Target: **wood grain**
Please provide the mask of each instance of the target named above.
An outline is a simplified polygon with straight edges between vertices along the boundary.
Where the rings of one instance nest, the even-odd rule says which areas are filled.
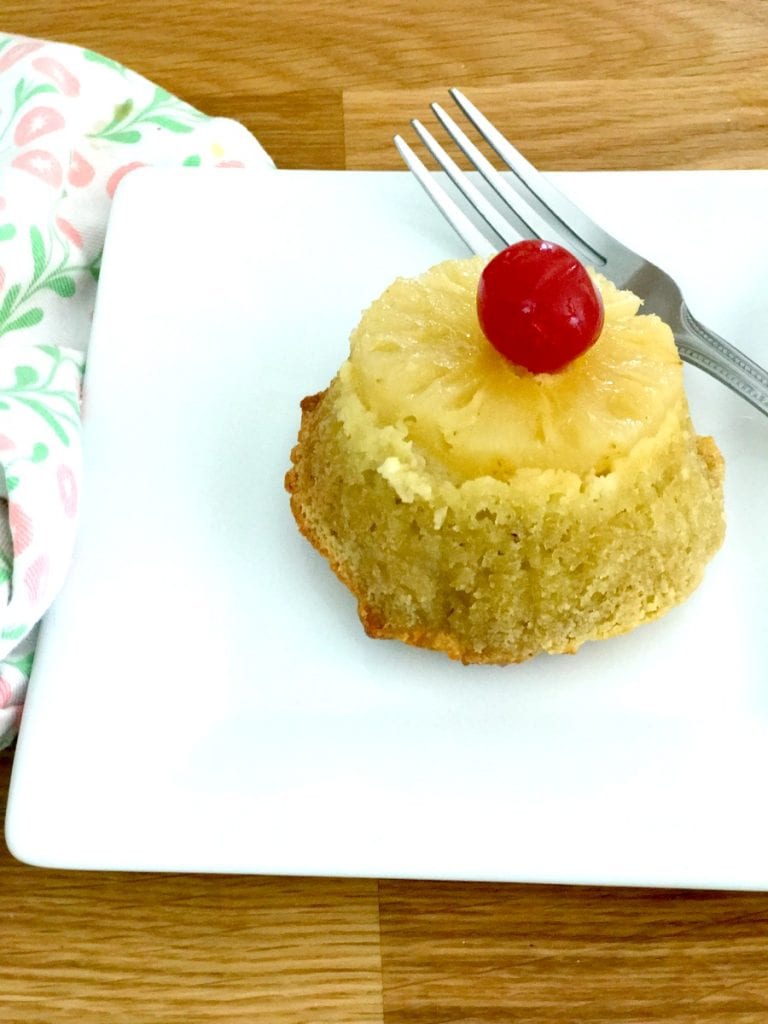
[[[502,1022],[584,1024],[764,1024],[768,1019],[768,895],[376,881],[69,873],[20,866],[4,849],[0,853],[0,1023],[69,1024],[240,1021],[286,1024],[489,1024]],[[281,167],[381,169],[400,166],[390,139],[451,85],[461,85],[544,169],[728,168],[768,166],[768,5],[762,0],[637,0],[630,6],[602,0],[525,0],[468,4],[463,0],[361,0],[353,6],[325,0],[143,0],[3,0],[0,29],[83,44],[121,61],[209,113],[235,117],[253,131]],[[0,757],[0,811],[10,768],[9,754]]]
[[[604,80],[650,77],[736,75],[750,69],[760,75],[768,39],[768,11],[761,0],[742,0],[738,5],[715,0],[640,0],[619,10],[607,0],[587,0],[568,4],[555,0],[488,0],[482,5],[470,5],[464,0],[382,0],[343,5],[323,0],[212,0],[198,2],[130,0],[118,5],[98,0],[73,0],[53,6],[46,0],[4,0],[3,29],[78,43],[102,51],[170,87],[195,85],[207,94],[356,88],[366,86],[407,87],[452,81],[485,85],[525,81]]]
[[[385,1017],[387,1024],[430,1024],[523,1021],[530,1024],[577,1021],[584,1024],[716,1022],[742,1024],[768,1020],[768,897],[764,895],[545,886],[502,886],[382,882],[380,895],[381,933]]]
[[[59,872],[28,868],[14,861],[3,845],[0,855],[0,917],[3,939],[0,960],[0,1022],[32,1024],[76,1024],[107,1019],[142,1024],[209,1021],[340,1024],[377,1024],[382,1018],[377,889],[376,881],[223,876]],[[4,813],[10,758],[0,757],[2,784],[0,809]]]
[[[712,79],[668,78],[613,81],[609,90],[598,80],[523,83],[472,87],[471,98],[533,162],[545,170],[700,169],[761,168],[768,162],[768,141],[764,122],[768,107],[768,77],[754,76],[733,81],[721,78],[714,89]],[[428,106],[435,99],[452,108],[445,86],[439,89],[355,90],[344,93],[344,108],[347,166],[354,169],[399,168],[403,164],[391,141],[395,131],[401,133],[420,149],[415,133],[408,128],[411,117],[419,117],[438,137],[447,139]]]
[[[116,6],[101,0],[75,0],[52,11],[48,0],[4,0],[3,29],[77,42],[121,60],[209,113],[226,113],[248,125],[282,167],[344,167],[364,168],[398,166],[390,136],[451,84],[467,88],[507,125],[522,148],[548,168],[764,167],[768,148],[764,127],[767,104],[768,5],[759,0],[730,4],[717,0],[639,0],[619,11],[607,0],[565,4],[557,0],[522,0],[514,5],[496,0],[471,8],[462,0],[430,0],[414,5],[404,0],[358,3],[352,8],[325,0],[214,0],[190,3],[131,0]]]

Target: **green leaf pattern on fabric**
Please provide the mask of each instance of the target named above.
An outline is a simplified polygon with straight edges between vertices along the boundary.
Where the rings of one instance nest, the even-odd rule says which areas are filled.
[[[88,61],[94,63],[101,64],[115,71],[120,75],[125,77],[127,73],[127,69],[116,61],[96,52],[87,49],[83,51],[83,57]]]
[[[29,227],[28,232],[32,271],[31,276],[26,282],[16,282],[8,287],[0,303],[0,337],[16,330],[37,325],[43,319],[44,313],[38,304],[38,294],[46,288],[62,298],[72,298],[77,292],[76,277],[84,273],[93,275],[94,261],[83,263],[73,256],[70,245],[62,234],[47,228],[45,238],[39,226],[34,224]]]
[[[207,117],[186,104],[183,103],[162,88],[156,87],[150,102],[137,109],[132,99],[128,99],[118,104],[114,109],[111,120],[103,127],[89,134],[90,139],[101,139],[124,144],[133,144],[142,141],[142,128],[153,125],[177,133],[188,133],[193,131],[196,124]]]
[[[81,460],[80,394],[83,363],[83,354],[56,346],[39,346],[7,343],[0,348],[0,459],[4,494],[0,499],[7,512],[0,520],[0,676],[5,677],[5,660],[13,655],[16,641],[30,634],[39,616],[35,613],[41,601],[47,606],[64,579],[74,539]],[[63,529],[61,524],[71,524],[71,529]]]
[[[20,78],[17,82],[13,92],[13,101],[10,115],[4,125],[0,125],[0,144],[4,139],[16,120],[23,107],[36,97],[48,93],[57,93],[54,84],[44,82],[30,85],[24,78]]]

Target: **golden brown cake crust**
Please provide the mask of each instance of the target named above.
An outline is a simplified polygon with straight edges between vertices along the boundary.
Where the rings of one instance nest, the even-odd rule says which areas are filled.
[[[509,653],[488,651],[483,654],[462,647],[454,636],[442,630],[400,628],[388,622],[381,611],[367,603],[366,596],[356,582],[354,577],[314,529],[305,511],[311,502],[312,468],[302,455],[309,447],[314,414],[327,394],[326,390],[302,398],[300,405],[302,414],[297,444],[291,450],[292,467],[285,474],[285,487],[290,496],[291,509],[300,532],[326,560],[334,573],[356,598],[359,618],[367,635],[376,639],[396,639],[410,645],[441,651],[464,664],[479,663],[503,665],[527,659],[531,654],[523,654],[520,658],[510,659]]]
[[[669,574],[673,583],[663,591],[634,594],[620,615],[600,617],[599,601],[588,612],[587,626],[568,627],[567,601],[579,600],[572,588],[563,608],[539,604],[531,619],[497,643],[482,627],[478,637],[465,622],[451,630],[453,607],[441,615],[431,611],[419,621],[418,613],[405,622],[399,608],[392,612],[371,598],[372,584],[351,557],[371,543],[366,529],[350,525],[339,510],[356,485],[381,494],[392,488],[374,471],[363,485],[354,483],[359,468],[353,463],[348,487],[332,476],[334,459],[348,456],[348,440],[338,418],[338,377],[327,390],[303,398],[299,438],[291,453],[292,465],[284,479],[299,531],[328,562],[336,577],[356,596],[360,620],[369,637],[392,639],[438,651],[466,664],[516,664],[541,652],[574,654],[585,640],[615,636],[659,616],[684,599],[699,583],[704,567],[723,537],[722,506],[723,460],[713,439],[680,432],[674,439],[675,454],[665,475],[645,483],[647,492],[660,493],[661,518],[647,540],[641,535],[628,559],[629,572],[637,572],[637,558],[649,547],[662,579]],[[680,531],[680,493],[688,500],[679,478],[695,478],[690,507],[704,511],[705,517],[700,523],[682,522],[683,536],[664,537],[673,528]],[[407,522],[419,502],[405,503],[394,497],[390,509],[383,508],[380,522]],[[599,581],[605,576],[605,565],[615,560],[615,552],[608,551],[602,564],[598,553],[596,574]],[[676,565],[669,564],[687,543],[699,545],[690,557],[681,554]],[[571,570],[561,560],[549,576],[566,578]],[[491,569],[491,589],[509,586],[506,577],[493,578]],[[611,513],[619,531],[624,530],[621,520],[628,510]],[[557,539],[553,544],[550,533],[544,543],[560,558]],[[523,563],[525,573],[535,579],[541,570]],[[409,586],[398,577],[392,592]],[[399,565],[405,575],[410,561],[406,556]],[[466,602],[469,607],[478,595],[471,591]],[[643,515],[657,515],[646,510],[646,501],[641,510]],[[694,514],[685,506],[682,515]]]

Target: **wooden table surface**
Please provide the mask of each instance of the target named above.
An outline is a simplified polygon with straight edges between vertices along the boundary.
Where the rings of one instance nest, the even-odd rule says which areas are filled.
[[[360,880],[68,873],[27,869],[0,853],[0,1022],[169,1022],[221,1021],[476,1024],[483,1022],[768,1022],[768,894],[720,893]],[[120,60],[208,112],[241,119],[284,168],[398,168],[390,136],[451,84],[465,87],[544,169],[768,168],[768,4],[761,0],[641,0],[624,6],[604,0],[461,3],[456,0],[360,0],[355,6],[317,0],[2,0],[0,30],[77,42]],[[3,792],[7,786],[11,755],[0,756]]]

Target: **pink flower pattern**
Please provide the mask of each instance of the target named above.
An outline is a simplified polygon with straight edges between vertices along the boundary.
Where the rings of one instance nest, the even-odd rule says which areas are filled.
[[[78,188],[83,188],[89,185],[93,179],[95,172],[93,166],[77,151],[72,152],[70,167],[68,173],[68,180],[71,185]]]
[[[58,467],[57,476],[58,486],[63,510],[68,518],[73,518],[77,515],[78,501],[78,487],[77,478],[71,466],[67,464],[63,464]]]
[[[39,40],[27,39],[23,39],[8,49],[4,54],[0,56],[0,73],[8,69],[28,55],[40,49],[44,46],[44,42]]]
[[[33,537],[33,529],[31,520],[25,511],[15,501],[9,501],[8,506],[8,514],[10,527],[13,540],[14,554],[18,556],[24,552],[31,542]]]
[[[64,218],[60,216],[56,218],[55,222],[60,231],[76,246],[81,250],[83,247],[83,239],[78,230],[68,221]]]
[[[50,557],[44,554],[39,556],[27,566],[24,576],[24,581],[29,602],[34,605],[40,602],[45,593],[50,569]]]
[[[60,112],[54,108],[43,106],[38,106],[26,112],[17,123],[14,132],[14,143],[19,146],[24,146],[42,136],[62,129],[65,125],[64,119]]]
[[[107,194],[112,198],[118,185],[125,175],[145,165],[139,161],[135,161],[123,165],[118,168],[112,173],[107,182],[106,187]]]
[[[39,71],[54,82],[66,97],[77,97],[80,92],[80,83],[78,78],[55,58],[48,56],[41,56],[32,61],[32,67]]]
[[[21,153],[12,160],[11,166],[35,176],[53,188],[60,187],[63,177],[62,167],[57,157],[49,151],[38,149],[32,149]]]

